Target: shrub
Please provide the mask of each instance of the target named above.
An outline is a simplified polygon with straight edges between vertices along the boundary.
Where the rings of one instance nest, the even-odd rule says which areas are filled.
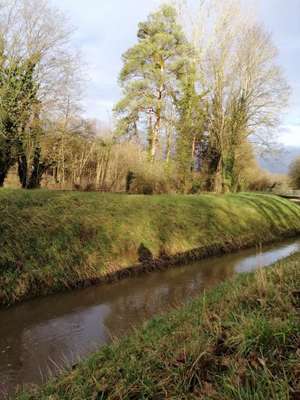
[[[247,176],[245,188],[251,191],[274,192],[284,192],[289,190],[289,181],[287,175],[273,174],[258,167],[256,167]]]
[[[168,193],[176,191],[176,183],[172,177],[172,167],[167,169],[165,163],[158,161],[152,164],[144,159],[140,164],[136,165],[136,169],[133,172],[133,178],[130,187],[129,192],[131,193],[151,195],[152,194],[161,194]]]
[[[291,182],[292,187],[295,189],[300,189],[300,157],[296,159],[291,163],[289,171],[289,175]]]

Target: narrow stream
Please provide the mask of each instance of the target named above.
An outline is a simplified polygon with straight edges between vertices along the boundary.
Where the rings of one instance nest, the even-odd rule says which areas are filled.
[[[257,249],[245,250],[238,253],[203,260],[192,264],[144,275],[115,283],[51,296],[30,301],[6,310],[0,310],[0,399],[4,393],[13,393],[18,385],[33,383],[40,384],[64,366],[73,364],[97,349],[102,345],[111,341],[113,337],[119,337],[155,314],[160,313],[175,305],[181,304],[198,295],[204,290],[238,273],[250,271],[270,264],[300,250],[300,238]]]

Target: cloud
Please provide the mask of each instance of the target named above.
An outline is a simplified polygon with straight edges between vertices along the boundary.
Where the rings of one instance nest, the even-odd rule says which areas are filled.
[[[148,14],[156,8],[161,1],[157,0],[51,0],[55,5],[63,10],[70,18],[72,22],[78,29],[74,37],[74,43],[81,49],[84,60],[87,64],[86,74],[89,79],[85,101],[86,115],[98,118],[107,118],[107,108],[111,108],[121,94],[118,85],[118,75],[122,65],[121,56],[126,50],[136,42],[136,33],[138,23],[146,18]],[[290,109],[284,121],[284,125],[288,131],[282,132],[280,140],[288,144],[300,143],[300,134],[297,124],[300,120],[300,32],[299,15],[300,9],[299,0],[261,0],[257,2],[260,18],[268,30],[272,32],[275,43],[279,49],[279,60],[293,90]],[[251,6],[254,0],[243,0]],[[198,0],[188,0],[197,2]]]
[[[74,44],[80,48],[85,64],[85,79],[88,80],[85,98],[83,104],[86,116],[93,118],[107,119],[114,105],[120,96],[120,89],[118,85],[118,77],[122,64],[121,56],[127,49],[135,43],[138,23],[146,17],[160,2],[160,0],[105,0],[101,1],[97,0],[53,0],[53,3],[67,14],[72,22],[77,28],[74,38]]]
[[[300,123],[296,124],[284,125],[280,131],[279,142],[287,146],[291,146],[300,147]]]

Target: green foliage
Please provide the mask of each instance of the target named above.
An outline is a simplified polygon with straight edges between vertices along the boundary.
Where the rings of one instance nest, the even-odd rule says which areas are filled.
[[[103,279],[112,273],[134,265],[138,262],[138,250],[142,242],[148,248],[154,258],[158,258],[163,254],[181,262],[189,257],[200,258],[209,254],[227,252],[246,246],[254,245],[300,232],[300,208],[286,200],[274,196],[251,194],[228,195],[222,196],[211,195],[195,196],[173,195],[150,196],[52,191],[26,191],[2,189],[0,193],[0,239],[2,246],[0,257],[0,303],[9,304],[31,297],[80,286],[84,282],[92,282],[98,279]]]
[[[239,165],[237,165],[238,161],[237,156],[238,152],[245,143],[247,143],[248,131],[247,124],[248,126],[248,120],[246,100],[243,93],[239,98],[234,98],[231,103],[230,108],[230,116],[228,124],[228,133],[223,165],[225,180],[227,183],[228,189],[233,192],[240,190],[242,182],[240,181],[241,176],[238,172]]]
[[[117,132],[122,135],[126,134],[130,136],[138,134],[138,128],[144,128],[148,136],[148,147],[150,160],[154,160],[160,139],[162,124],[166,118],[167,106],[172,100],[178,88],[178,74],[184,67],[187,62],[190,51],[190,47],[178,22],[175,9],[170,6],[162,6],[158,12],[151,14],[145,22],[139,24],[138,35],[138,43],[127,51],[123,56],[124,65],[120,75],[120,82],[123,88],[124,98],[116,105],[115,110],[119,118]]]
[[[63,376],[39,389],[21,393],[17,396],[17,400],[43,400],[50,399],[71,400],[79,399],[181,399],[240,400],[258,399],[285,400],[296,398],[299,391],[299,373],[300,357],[299,353],[300,327],[299,307],[300,257],[299,252],[269,269],[239,276],[229,282],[223,284],[182,307],[166,315],[153,319],[128,337],[104,348],[79,365],[75,370],[65,372]]]
[[[178,178],[180,183],[180,187],[183,192],[189,192],[191,188],[192,182],[193,172],[195,168],[195,158],[196,152],[204,136],[204,125],[206,117],[205,110],[205,104],[202,100],[203,95],[199,95],[196,90],[197,77],[196,76],[196,67],[194,62],[185,65],[185,69],[179,75],[181,91],[176,101],[176,105],[179,116],[177,124],[176,149],[176,157],[178,172]]]
[[[34,188],[38,186],[42,175],[45,170],[45,164],[40,161],[41,155],[40,138],[42,131],[39,120],[40,116],[40,103],[37,97],[39,86],[34,78],[36,66],[39,60],[39,56],[33,56],[27,59],[15,59],[6,57],[3,50],[1,59],[0,72],[0,96],[1,100],[0,107],[0,186],[3,184],[10,167],[17,162],[20,181],[23,188]]]
[[[195,176],[201,176],[202,180],[198,186],[214,192],[236,192],[242,190],[249,175],[241,160],[241,152],[251,145],[250,136],[276,126],[279,111],[285,105],[288,94],[288,89],[274,58],[274,47],[269,36],[256,22],[245,22],[242,30],[242,19],[247,20],[236,3],[236,14],[221,2],[219,7],[207,14],[207,20],[196,21],[203,26],[201,30],[204,34],[199,39],[200,28],[189,26],[182,27],[174,7],[164,6],[157,12],[150,15],[147,20],[139,25],[138,43],[124,54],[124,65],[120,75],[120,81],[123,88],[124,96],[115,109],[119,118],[117,132],[128,137],[147,135],[149,158],[152,162],[156,159],[165,160],[167,164],[171,159],[177,163],[178,190],[185,193],[193,190]],[[247,151],[248,164],[253,165],[255,158],[254,152]],[[199,9],[208,11],[209,3],[204,2]],[[184,22],[184,11],[181,15]]]

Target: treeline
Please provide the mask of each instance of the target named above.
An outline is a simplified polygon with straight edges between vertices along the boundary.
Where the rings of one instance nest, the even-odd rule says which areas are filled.
[[[178,177],[182,191],[189,191],[197,171],[201,176],[199,183],[203,189],[219,192],[239,190],[249,183],[249,169],[256,169],[253,143],[262,144],[270,143],[269,132],[277,126],[280,114],[287,100],[288,89],[280,70],[276,63],[276,50],[269,35],[262,26],[245,15],[239,1],[227,1],[214,5],[205,3],[197,16],[189,20],[189,25],[185,24],[189,10],[181,8],[180,14],[172,6],[164,6],[138,26],[138,43],[124,54],[123,59],[124,65],[120,75],[120,81],[124,96],[115,109],[118,116],[118,131],[122,136],[126,130],[127,137],[139,139],[147,137],[148,160],[164,159],[168,163],[171,159],[176,162]]]
[[[139,25],[136,44],[123,55],[123,67],[120,74],[120,82],[123,92],[122,98],[114,108],[114,126],[106,129],[80,117],[79,105],[81,84],[79,56],[70,50],[71,31],[64,17],[44,0],[9,1],[0,11],[1,46],[0,83],[1,99],[0,122],[0,186],[4,183],[10,168],[16,168],[22,187],[27,188],[39,187],[44,176],[44,183],[52,187],[140,193],[158,193],[174,191],[193,193],[200,191],[224,192],[251,189],[269,188],[276,184],[259,170],[255,152],[260,145],[267,149],[273,143],[271,134],[280,122],[280,116],[287,102],[289,89],[276,62],[276,50],[270,36],[254,18],[247,17],[238,0],[223,2],[205,2],[196,13],[187,7],[163,6]]]

